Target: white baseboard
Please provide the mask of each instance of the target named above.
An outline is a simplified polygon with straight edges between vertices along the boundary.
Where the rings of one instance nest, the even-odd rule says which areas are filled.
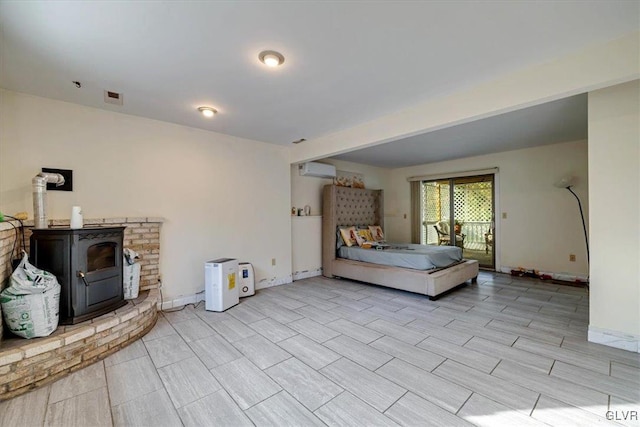
[[[287,275],[286,277],[278,278],[263,279],[255,285],[256,290],[268,288],[285,284],[292,283],[293,279],[292,275]]]
[[[181,307],[187,304],[193,304],[197,303],[196,298],[197,300],[196,294],[188,296],[182,296],[179,298],[162,302],[161,310],[163,310]]]
[[[196,296],[196,303],[201,301],[205,301],[205,295],[204,291],[197,293]]]
[[[631,334],[627,334],[617,331],[608,330],[595,327],[589,325],[588,332],[588,341],[591,342],[617,348],[637,353],[640,353],[640,336]]]
[[[293,281],[319,276],[322,274],[322,268],[317,268],[319,269],[312,270],[298,271],[294,272],[293,277]]]
[[[185,296],[181,296],[175,299],[163,301],[162,304],[161,310],[163,310],[182,307],[187,304],[194,304],[204,300],[205,298],[204,292],[200,292],[196,294]],[[255,285],[256,290],[268,288],[285,284],[293,283],[293,275],[288,275],[284,277],[280,278],[263,279]],[[320,275],[318,274],[312,274],[310,277]]]
[[[162,303],[161,310],[163,310],[182,307],[187,304],[196,304],[201,301],[205,301],[205,297],[204,290],[195,294],[186,296],[182,296],[178,298],[171,300],[163,301]]]

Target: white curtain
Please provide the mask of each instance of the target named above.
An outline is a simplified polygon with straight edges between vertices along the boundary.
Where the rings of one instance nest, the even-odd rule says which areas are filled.
[[[421,201],[420,193],[421,189],[421,181],[410,181],[411,189],[411,209],[410,213],[411,217],[411,242],[419,244],[420,242],[422,222],[420,201]]]

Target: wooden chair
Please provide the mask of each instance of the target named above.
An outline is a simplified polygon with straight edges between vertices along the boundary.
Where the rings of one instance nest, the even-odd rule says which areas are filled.
[[[485,254],[488,254],[490,246],[492,249],[493,245],[493,232],[492,228],[488,228],[490,229],[484,234],[485,242]]]
[[[438,245],[450,245],[450,236],[449,223],[446,221],[439,221],[434,227],[437,233],[438,237]],[[461,233],[460,234],[456,234],[455,239],[456,245],[464,249],[464,240],[466,235]]]

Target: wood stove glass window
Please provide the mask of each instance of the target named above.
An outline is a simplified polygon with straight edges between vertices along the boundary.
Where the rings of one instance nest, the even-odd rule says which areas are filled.
[[[113,242],[105,242],[90,246],[87,250],[87,272],[90,272],[102,269],[114,267],[116,266],[116,262],[117,244]]]

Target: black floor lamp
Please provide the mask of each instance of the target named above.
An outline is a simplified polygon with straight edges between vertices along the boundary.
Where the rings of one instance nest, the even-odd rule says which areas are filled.
[[[572,186],[573,186],[575,182],[575,178],[572,176],[567,176],[557,181],[554,185],[559,188],[566,188],[577,200],[581,217],[584,232],[585,240],[587,255],[587,261],[589,265],[589,246],[588,235],[584,216],[582,207],[581,202],[579,198],[576,193],[572,190]]]

